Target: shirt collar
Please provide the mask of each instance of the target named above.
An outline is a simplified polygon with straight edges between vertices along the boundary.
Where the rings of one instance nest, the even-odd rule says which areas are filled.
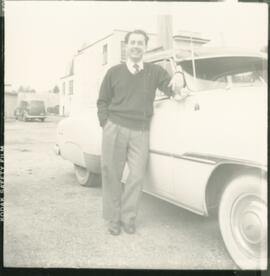
[[[127,59],[126,63],[129,71],[133,74],[135,73],[135,68],[132,66],[136,63],[132,61],[133,60]],[[139,72],[140,71],[144,69],[144,65],[142,60],[139,62],[135,64],[138,64],[139,68]]]

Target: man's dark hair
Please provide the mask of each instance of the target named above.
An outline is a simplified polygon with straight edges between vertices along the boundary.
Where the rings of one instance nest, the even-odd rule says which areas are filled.
[[[140,29],[129,32],[125,35],[125,44],[127,44],[129,40],[131,34],[139,34],[144,36],[145,40],[145,43],[147,46],[149,38],[146,32],[142,30],[138,30]]]

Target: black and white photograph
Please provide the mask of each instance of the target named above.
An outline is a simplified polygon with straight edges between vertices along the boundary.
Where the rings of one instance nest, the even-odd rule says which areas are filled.
[[[50,268],[200,270],[268,270],[267,136],[268,44],[268,6],[264,3],[241,3],[236,1],[188,2],[108,1],[5,1],[3,7],[5,24],[4,144],[4,186],[3,250],[4,268]]]

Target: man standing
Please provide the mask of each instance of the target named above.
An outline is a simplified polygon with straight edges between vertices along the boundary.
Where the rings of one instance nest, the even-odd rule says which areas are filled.
[[[113,235],[119,235],[121,232],[121,224],[126,233],[133,234],[136,230],[135,222],[138,208],[139,199],[142,188],[142,182],[145,172],[148,158],[149,142],[149,128],[151,119],[153,112],[153,103],[155,96],[156,89],[158,88],[169,96],[173,96],[174,91],[179,91],[183,83],[183,79],[181,74],[176,74],[171,80],[168,72],[158,65],[143,62],[143,55],[146,49],[149,38],[145,32],[141,30],[137,30],[127,33],[125,38],[127,59],[126,63],[114,66],[107,71],[101,86],[99,96],[97,103],[98,111],[98,116],[100,124],[103,129],[102,152],[101,162],[102,166],[103,200],[103,217],[109,221],[109,232]],[[126,162],[129,169],[129,175],[126,183],[123,188],[121,181],[122,175]]]

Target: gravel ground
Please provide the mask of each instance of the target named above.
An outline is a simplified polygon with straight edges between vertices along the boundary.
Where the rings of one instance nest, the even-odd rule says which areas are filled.
[[[56,127],[59,118],[51,117],[45,122],[22,122],[12,121],[6,122],[5,129],[5,207],[4,238],[4,265],[10,267],[26,267],[115,268],[192,269],[237,269],[226,250],[221,237],[216,219],[204,218],[148,195],[143,195],[141,207],[138,219],[138,229],[135,235],[123,234],[117,237],[109,235],[105,223],[101,217],[101,188],[89,188],[83,187],[76,183],[72,164],[55,155],[53,151]]]

